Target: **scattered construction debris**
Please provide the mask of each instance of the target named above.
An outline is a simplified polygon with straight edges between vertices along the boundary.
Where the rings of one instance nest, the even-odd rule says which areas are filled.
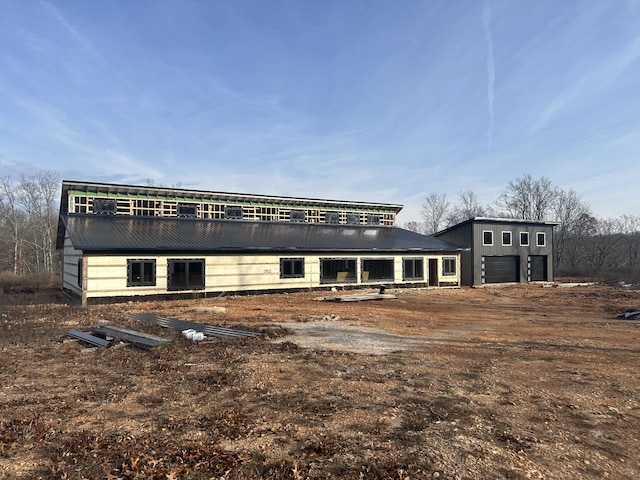
[[[631,308],[633,309],[628,309],[624,312],[620,314],[619,313],[615,318],[626,319],[640,320],[640,309],[636,308]]]
[[[91,334],[74,329],[68,330],[67,335],[96,347],[105,348],[111,346],[113,338],[116,338],[128,344],[145,349],[149,349],[169,342],[169,339],[113,325],[101,325],[103,326],[91,328]]]
[[[344,302],[353,302],[373,300],[380,300],[397,299],[397,296],[391,294],[379,293],[364,293],[362,294],[344,295],[340,296],[326,297],[322,297],[319,299],[325,301]]]
[[[104,336],[105,338],[112,337],[116,338],[140,348],[148,349],[168,343],[169,339],[122,327],[113,325],[105,325],[94,330],[94,334],[98,336]]]
[[[188,321],[158,316],[153,314],[140,313],[138,314],[128,314],[127,318],[181,331],[192,330],[197,333],[199,332],[208,337],[213,337],[226,339],[230,339],[248,337],[260,335],[260,333],[255,332],[223,327],[204,324]]]
[[[67,332],[67,335],[73,338],[77,339],[94,346],[104,348],[109,347],[110,341],[103,338],[86,333],[73,329],[72,329]]]

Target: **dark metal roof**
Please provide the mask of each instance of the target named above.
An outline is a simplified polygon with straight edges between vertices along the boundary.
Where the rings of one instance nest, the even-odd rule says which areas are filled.
[[[74,247],[82,251],[123,252],[221,252],[296,251],[301,253],[313,251],[356,252],[378,251],[391,252],[427,252],[458,251],[464,248],[438,239],[395,227],[359,225],[339,225],[319,224],[198,219],[170,217],[138,217],[76,214],[62,217],[68,234]]]
[[[473,217],[433,234],[434,236],[438,236],[467,224],[471,223],[496,224],[508,224],[529,225],[550,226],[554,227],[560,225],[560,222],[552,221],[541,221],[524,219],[510,218],[484,217]]]

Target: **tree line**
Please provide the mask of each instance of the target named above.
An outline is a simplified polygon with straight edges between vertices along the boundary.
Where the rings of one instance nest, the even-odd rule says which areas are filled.
[[[473,217],[491,217],[560,222],[554,232],[554,260],[557,276],[588,276],[594,278],[640,282],[640,215],[625,215],[615,218],[598,218],[577,192],[556,187],[547,177],[534,178],[527,174],[509,182],[493,204],[482,204],[472,190],[459,192],[456,199],[450,200],[446,193],[432,193],[427,196],[422,207],[422,222],[410,222],[404,227],[420,233],[432,234]],[[22,175],[17,179],[0,177],[0,272],[11,272],[15,277],[42,273],[58,276],[60,272],[60,254],[55,248],[59,206],[60,180],[57,172],[44,170],[31,175]]]
[[[52,171],[40,171],[31,175],[22,175],[16,180],[6,177],[0,177],[0,272],[10,272],[16,276],[24,276],[36,274],[43,274],[57,275],[60,271],[60,257],[55,248],[59,209],[60,181],[57,173]]]
[[[640,282],[640,215],[624,215],[614,218],[598,218],[577,192],[559,188],[547,177],[535,178],[527,174],[509,182],[492,204],[482,204],[475,193],[470,190],[459,192],[456,200],[450,200],[446,193],[432,193],[427,196],[422,207],[422,222],[413,221],[406,224],[405,228],[430,235],[473,217],[490,217],[559,222],[554,232],[554,262],[558,276],[586,276],[596,279]]]

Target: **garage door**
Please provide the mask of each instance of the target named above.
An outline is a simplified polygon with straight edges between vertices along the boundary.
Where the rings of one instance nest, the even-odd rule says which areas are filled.
[[[496,283],[519,282],[519,256],[487,256],[482,257],[483,267],[483,275],[484,283]]]
[[[547,281],[547,256],[538,255],[536,256],[529,256],[529,281]]]

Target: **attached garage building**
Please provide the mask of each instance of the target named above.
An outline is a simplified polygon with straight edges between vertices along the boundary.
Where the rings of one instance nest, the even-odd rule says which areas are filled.
[[[543,222],[512,219],[476,217],[460,223],[433,235],[440,239],[469,248],[461,253],[461,281],[462,285],[477,285],[501,283],[522,283],[542,281],[553,281],[553,230],[558,222]]]

